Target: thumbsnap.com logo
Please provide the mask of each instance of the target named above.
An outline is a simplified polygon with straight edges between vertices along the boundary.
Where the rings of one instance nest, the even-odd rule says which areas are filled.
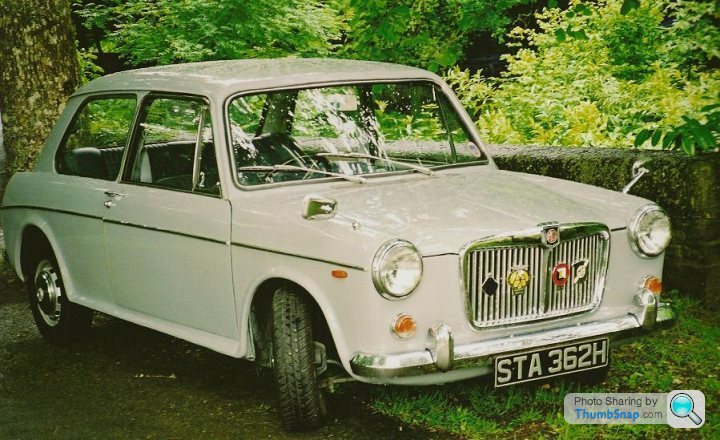
[[[695,390],[674,390],[668,394],[667,405],[667,422],[671,427],[678,428],[698,428],[705,423],[705,396],[701,391]]]
[[[706,421],[705,396],[700,390],[674,390],[666,393],[570,393],[565,396],[564,403],[564,417],[567,422],[573,424],[666,424],[674,428],[699,428],[704,425]]]

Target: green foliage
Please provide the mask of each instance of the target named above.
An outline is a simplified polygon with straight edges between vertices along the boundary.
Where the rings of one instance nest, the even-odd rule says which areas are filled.
[[[150,144],[164,142],[169,142],[181,140],[192,141],[196,139],[200,117],[204,106],[195,100],[183,100],[172,98],[157,98],[145,104],[147,114],[142,124],[144,128],[143,135],[143,144]]]
[[[403,63],[437,70],[449,68],[465,58],[470,42],[489,32],[517,52],[505,56],[509,68],[500,78],[490,80],[453,67],[446,76],[471,111],[485,140],[499,143],[674,148],[690,153],[717,149],[715,113],[703,110],[717,102],[720,74],[714,67],[720,60],[719,2],[662,0],[655,2],[632,0],[571,1],[567,9],[558,8],[558,1],[547,1],[548,7],[536,16],[537,24],[529,28],[514,27],[505,37],[505,28],[521,19],[516,11],[533,0],[362,0],[257,0],[252,2],[211,0],[106,0],[87,4],[79,10],[87,27],[105,30],[104,48],[122,53],[127,60],[138,65],[219,59],[284,56],[341,56]],[[81,57],[88,78],[96,75],[91,53]]]
[[[433,70],[444,69],[454,65],[463,58],[471,38],[482,33],[490,33],[499,40],[503,40],[507,27],[514,21],[510,12],[515,6],[529,4],[533,0],[504,0],[500,1],[480,0],[347,0],[343,7],[349,23],[347,32],[348,41],[341,52],[345,56],[413,65]]]
[[[655,130],[645,129],[640,131],[635,139],[635,147],[640,146],[649,139],[653,147],[660,147],[664,149],[680,149],[690,156],[694,155],[697,149],[704,151],[714,151],[720,143],[720,94],[717,99],[718,103],[706,106],[701,109],[701,113],[704,123],[694,118],[683,116],[683,123],[666,131],[659,128]]]
[[[662,18],[661,11],[655,10],[647,10],[652,12],[642,10],[629,16],[629,12],[624,14],[610,14],[607,18],[606,27],[600,35],[604,44],[607,48],[608,60],[611,66],[613,77],[623,80],[643,80],[656,69],[655,62],[662,61],[662,54],[658,46],[652,43],[662,38],[662,30],[659,25]]]
[[[621,14],[625,15],[627,14],[634,9],[638,9],[640,6],[640,0],[623,0],[621,7]]]
[[[86,50],[78,50],[77,55],[81,73],[81,81],[85,83],[100,76],[104,73],[103,69],[96,64],[97,56],[93,53]]]
[[[118,98],[96,99],[88,102],[73,123],[71,133],[66,142],[65,148],[69,150],[84,147],[107,148],[124,146],[129,135],[128,130],[135,115],[136,103],[135,97],[116,97]]]
[[[327,56],[334,47],[333,43],[339,36],[341,22],[335,11],[323,2],[315,0],[288,0],[281,2],[273,0],[185,0],[181,1],[161,0],[116,0],[112,5],[88,3],[79,13],[85,20],[85,26],[102,29],[116,29],[109,33],[107,43],[126,57],[128,61],[136,65],[242,58],[286,56],[290,54],[304,56]]]
[[[440,139],[445,133],[445,128],[437,116],[439,113],[439,107],[435,104],[423,104],[415,114],[408,114],[407,112],[387,111],[388,102],[378,100],[376,103],[377,107],[376,116],[379,124],[383,129],[386,139],[391,140],[402,140],[406,139],[419,140],[429,140]]]
[[[686,438],[688,433],[662,425],[570,425],[563,418],[563,400],[566,394],[573,392],[643,392],[666,392],[676,389],[699,389],[705,393],[709,409],[720,397],[720,382],[717,377],[719,373],[720,350],[707,348],[720,346],[720,329],[717,325],[717,317],[704,310],[702,305],[691,299],[677,297],[674,293],[671,299],[678,317],[678,323],[671,329],[658,331],[635,342],[613,349],[611,369],[607,380],[598,386],[588,387],[560,379],[553,382],[536,383],[493,390],[492,380],[480,379],[449,384],[439,388],[417,387],[390,387],[374,390],[375,397],[371,402],[372,407],[381,413],[395,417],[410,425],[421,426],[440,433],[451,433],[469,438],[570,438],[596,439],[659,438]],[[699,433],[702,438],[718,438],[718,428],[706,425]]]
[[[665,42],[665,51],[669,60],[691,70],[693,66],[706,66],[714,64],[716,69],[720,58],[720,3],[710,1],[706,2],[700,1],[684,1],[680,2],[668,2],[666,13],[672,17],[673,21],[668,30],[669,37]]]
[[[515,54],[505,56],[509,66],[501,78],[489,80],[455,68],[448,72],[447,79],[455,88],[464,104],[473,112],[480,130],[486,140],[498,143],[625,147],[636,145],[653,147],[652,136],[635,143],[635,135],[644,131],[677,132],[686,141],[668,142],[667,148],[681,148],[687,152],[717,149],[717,138],[712,145],[706,132],[713,132],[711,113],[703,109],[716,103],[720,84],[720,74],[711,64],[717,63],[720,32],[713,21],[720,17],[720,6],[696,1],[675,2],[668,0],[657,2],[641,2],[639,7],[627,9],[620,0],[600,0],[592,3],[573,1],[568,9],[549,8],[537,15],[539,30],[516,28],[510,32],[511,44],[519,48]],[[666,15],[673,18],[672,25],[663,26]]]

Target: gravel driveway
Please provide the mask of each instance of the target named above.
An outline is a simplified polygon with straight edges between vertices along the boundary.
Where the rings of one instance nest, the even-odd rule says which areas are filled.
[[[333,416],[326,427],[314,432],[289,436],[280,428],[271,376],[257,376],[253,363],[231,358],[145,328],[102,315],[96,315],[95,323],[88,338],[68,347],[56,347],[46,344],[35,329],[22,286],[3,262],[0,266],[0,439],[86,439],[133,438],[189,439],[210,438],[368,438],[379,439],[412,438],[448,438],[443,435],[410,429],[393,420],[371,412],[365,403],[374,391],[375,387],[356,383],[343,385],[338,392],[330,396],[328,404]]]

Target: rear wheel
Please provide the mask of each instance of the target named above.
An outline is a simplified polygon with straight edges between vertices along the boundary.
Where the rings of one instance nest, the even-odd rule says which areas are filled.
[[[306,296],[296,288],[285,286],[277,289],[274,293],[272,301],[272,336],[273,370],[279,395],[281,419],[285,428],[292,431],[315,429],[322,425],[326,412],[324,395],[318,384],[318,366],[315,358],[316,346],[313,338],[311,309]]]
[[[51,251],[45,251],[40,253],[31,266],[31,272],[27,274],[27,287],[30,305],[35,322],[40,332],[46,341],[55,344],[65,344],[80,337],[86,333],[92,322],[93,311],[73,303],[68,300],[56,259]]]

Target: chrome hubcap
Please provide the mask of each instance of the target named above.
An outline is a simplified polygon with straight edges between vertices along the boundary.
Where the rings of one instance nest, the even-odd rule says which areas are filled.
[[[38,266],[36,273],[35,280],[37,308],[46,324],[49,326],[54,326],[58,324],[60,319],[62,290],[59,281],[55,267],[48,261],[42,261]]]

